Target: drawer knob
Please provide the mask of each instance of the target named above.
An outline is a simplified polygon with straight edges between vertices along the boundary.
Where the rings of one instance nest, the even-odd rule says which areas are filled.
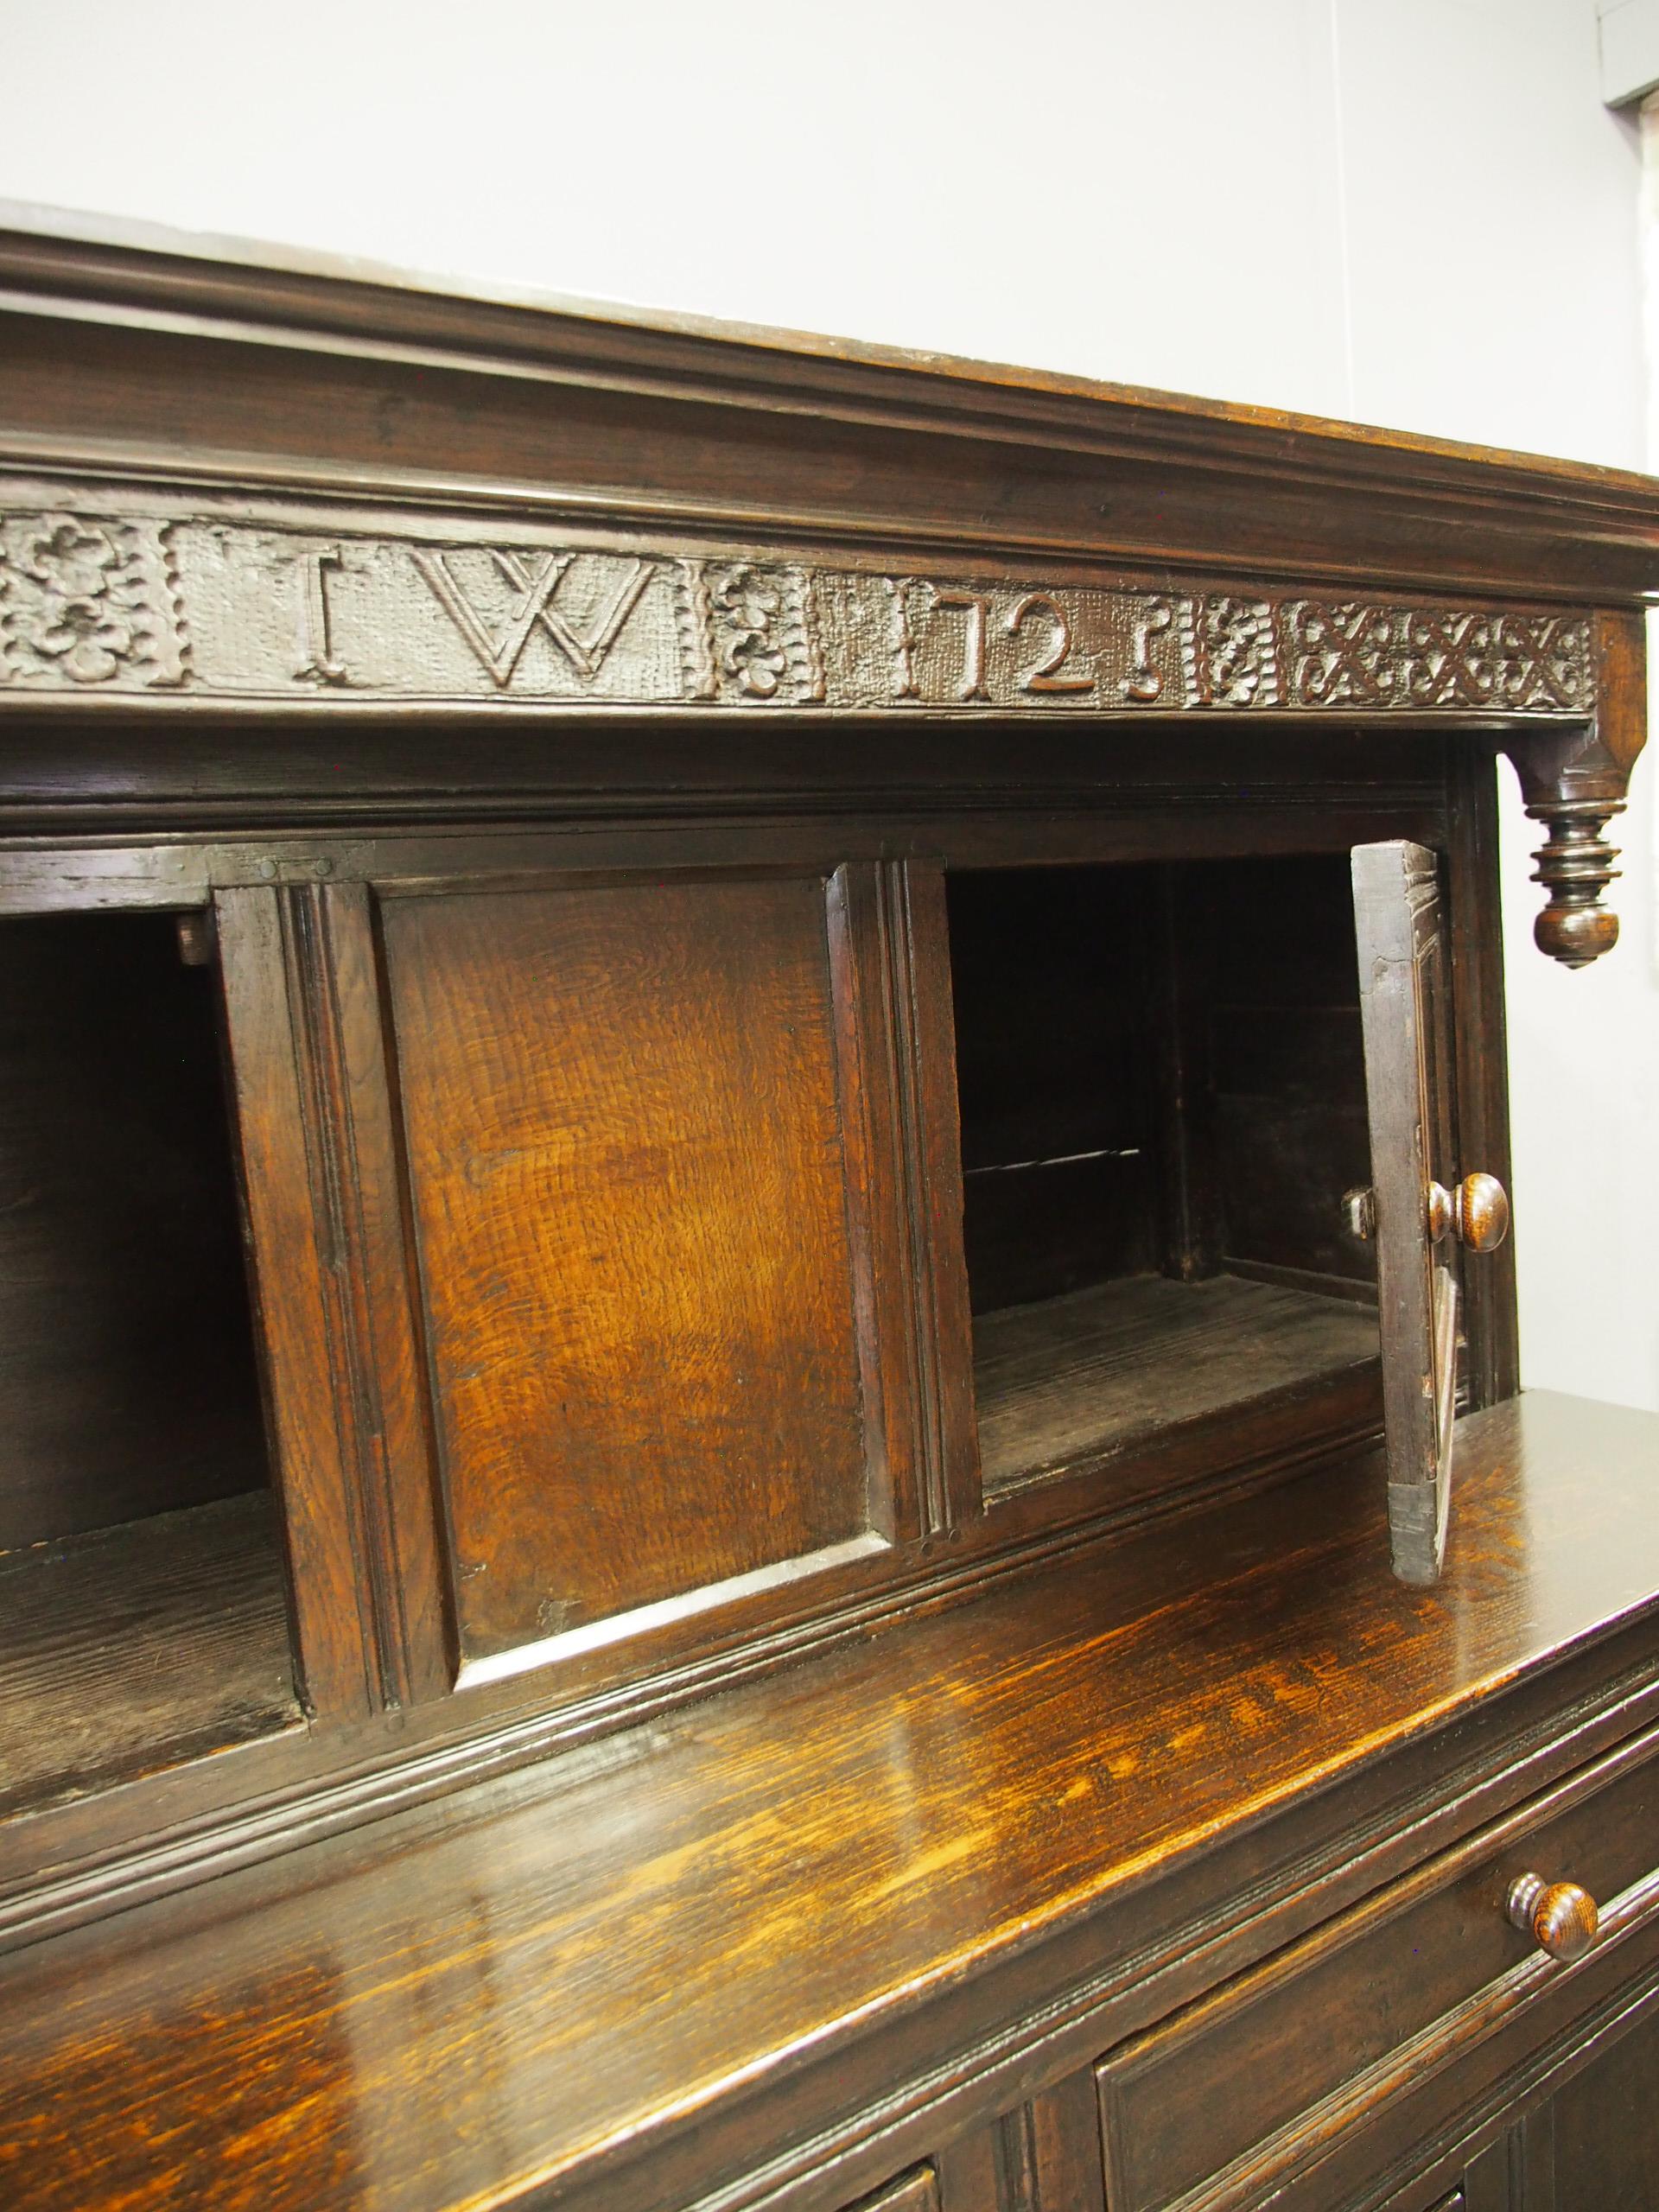
[[[1471,1252],[1483,1253],[1498,1249],[1507,1236],[1510,1220],[1510,1205],[1506,1192],[1497,1178],[1478,1171],[1464,1177],[1453,1192],[1433,1181],[1428,1185],[1428,1224],[1431,1239],[1437,1243],[1450,1232]]]
[[[1569,1882],[1547,1884],[1535,1872],[1520,1875],[1510,1886],[1507,1901],[1508,1917],[1516,1927],[1530,1935],[1548,1956],[1563,1962],[1571,1962],[1585,1956],[1595,1941],[1599,1927],[1599,1910],[1593,1899],[1582,1887]]]

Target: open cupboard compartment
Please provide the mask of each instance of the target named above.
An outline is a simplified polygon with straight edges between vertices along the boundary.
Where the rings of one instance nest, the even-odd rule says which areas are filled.
[[[204,912],[29,913],[2,922],[5,1462],[0,1595],[6,1810],[32,1810],[305,1725],[424,1706],[460,1732],[747,1649],[1051,1527],[1134,1517],[1172,1496],[1289,1468],[1377,1435],[1388,1399],[1395,1566],[1421,1580],[1437,1566],[1459,1349],[1455,1271],[1429,1241],[1428,1167],[1450,1183],[1454,1122],[1436,856],[1405,843],[1249,858],[987,866],[810,857],[584,870],[538,836],[507,877],[473,860],[291,889],[231,882]],[[1420,1380],[1438,1360],[1436,1418],[1424,1432]],[[257,851],[223,863],[258,878]]]
[[[1446,919],[1437,855],[1398,840],[1325,853],[1179,862],[953,871],[947,899],[979,1463],[988,1504],[1069,1479],[1129,1506],[1251,1466],[1281,1465],[1385,1428],[1392,1562],[1403,1580],[1433,1580],[1445,1550],[1463,1335],[1459,1243],[1490,1252],[1507,1230],[1507,1196],[1490,1175],[1458,1176]]]
[[[1202,1450],[1208,1470],[1378,1424],[1381,1414],[1375,1253],[1343,1234],[1341,1194],[1370,1180],[1365,1071],[1349,865],[1345,855],[953,873],[947,886],[981,1476],[990,1498],[1063,1476],[1118,1468],[1127,1489]]]
[[[239,1215],[232,1111],[223,1077],[218,980],[200,916],[183,931],[171,914],[60,912],[0,920],[0,1814],[33,1809],[281,1729],[298,1719],[283,1561]]]

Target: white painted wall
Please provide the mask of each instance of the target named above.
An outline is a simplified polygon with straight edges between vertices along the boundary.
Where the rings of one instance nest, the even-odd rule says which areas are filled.
[[[288,0],[277,10],[195,0],[144,9],[128,0],[0,0],[0,195],[357,254],[491,283],[632,301],[1027,363],[1630,466],[1645,459],[1636,125],[1602,106],[1597,0],[1057,0],[1020,12],[1001,0],[782,0],[753,10],[658,0]],[[1529,1381],[1659,1408],[1659,938],[1650,760],[1625,823],[1624,943],[1611,961],[1573,976],[1531,950],[1530,829],[1510,804],[1505,875],[1525,1366]]]
[[[1609,104],[1622,105],[1640,99],[1659,84],[1659,0],[1598,0],[1603,97]]]

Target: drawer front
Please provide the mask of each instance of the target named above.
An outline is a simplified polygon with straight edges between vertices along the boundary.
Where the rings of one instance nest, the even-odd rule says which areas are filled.
[[[1611,1916],[1602,1940],[1616,1940],[1624,1917],[1659,1911],[1659,1883],[1649,1887],[1659,1855],[1659,1732],[1617,1754],[1347,1912],[1288,1950],[1105,2057],[1096,2069],[1112,2212],[1244,2206],[1278,2184],[1345,2125],[1376,2110],[1510,2018],[1551,1979],[1574,1970],[1546,1961],[1529,1936],[1510,1926],[1504,1907],[1510,1883],[1525,1871],[1581,1884]]]

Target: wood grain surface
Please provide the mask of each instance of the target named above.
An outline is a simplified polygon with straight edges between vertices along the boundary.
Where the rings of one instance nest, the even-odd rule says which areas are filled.
[[[1659,2198],[1659,2014],[1650,2010],[1645,2020],[1573,2080],[1553,2101],[1549,2177],[1554,2183],[1554,2212],[1646,2212]]]
[[[1243,1829],[1438,1732],[1469,1736],[1506,1690],[1659,1606],[1659,1522],[1648,1509],[1659,1432],[1654,1418],[1534,1393],[1464,1425],[1462,1509],[1442,1584],[1410,1591],[1387,1576],[1379,1456],[1154,1530],[1116,1553],[1080,1552],[961,1610],[929,1616],[690,1710],[570,1769],[554,1764],[22,1953],[7,1970],[0,2184],[16,2212],[106,2200],[141,2212],[198,2201],[283,2212],[490,2200],[691,2135],[720,2093],[782,2078],[807,2053],[842,2052],[998,1961],[1179,1871]]]
[[[978,1318],[976,1325],[975,1382],[982,1465],[989,1489],[1045,1471],[1056,1472],[1125,1450],[1174,1424],[1236,1411],[1296,1385],[1376,1363],[1379,1350],[1375,1317],[1361,1306],[1227,1275],[1187,1284],[1144,1274]]]
[[[383,922],[442,1459],[454,1551],[451,1578],[463,1659],[486,1657],[846,1542],[870,1531],[871,1510],[859,1387],[825,883],[812,876],[640,883],[389,900]]]
[[[43,1805],[288,1727],[298,1722],[278,1528],[271,1497],[264,1491],[154,1517],[87,1536],[0,1554],[0,1815]]]
[[[620,486],[639,484],[663,502],[719,504],[794,522],[855,514],[865,528],[1186,562],[1219,556],[1308,575],[1458,579],[1631,601],[1653,583],[1659,496],[1649,477],[1275,411],[826,338],[524,298],[461,297],[420,276],[74,218],[79,237],[32,232],[16,210],[0,239],[0,277],[17,302],[0,409],[22,453],[41,435],[85,449],[99,439],[141,450],[200,448],[235,455],[257,482],[370,464],[381,478],[495,485],[522,505],[542,486],[614,506]]]
[[[1374,1216],[1390,1485],[1389,1503],[1394,1570],[1408,1581],[1431,1582],[1437,1574],[1446,1541],[1453,1478],[1452,1421],[1456,1398],[1461,1268],[1455,1239],[1433,1242],[1427,1217],[1431,1181],[1454,1185],[1463,1171],[1454,1160],[1450,931],[1437,854],[1408,842],[1357,846],[1352,861],[1362,988]]]
[[[1655,1720],[1659,1580],[1654,1420],[1542,1397],[1519,1401],[1509,1257],[1471,1288],[1461,1494],[1442,1582],[1408,1591],[1387,1578],[1383,1456],[1334,1450],[1375,1429],[1376,1379],[1364,1360],[1238,1396],[1273,1361],[1198,1344],[1144,1382],[1155,1439],[1055,1478],[980,1490],[969,1305],[1061,1295],[1150,1267],[1300,1330],[1314,1282],[1367,1295],[1365,1264],[1332,1242],[1332,1200],[1363,1168],[1351,923],[1333,889],[1349,846],[1407,838],[1443,856],[1458,1042],[1438,1099],[1489,1170],[1507,1153],[1493,748],[1509,751],[1546,838],[1544,948],[1574,959],[1611,945],[1607,838],[1645,734],[1640,610],[1659,586],[1659,486],[1646,479],[993,366],[518,300],[109,230],[53,239],[16,216],[0,232],[0,567],[8,610],[0,909],[26,918],[131,907],[213,917],[304,1724],[277,1673],[278,1579],[165,1525],[92,1550],[79,1599],[33,1562],[17,1705],[35,1808],[0,1827],[0,2202],[9,2212],[563,2207],[563,2212],[832,2212],[881,2190],[906,2212],[1098,2212],[1104,2193],[1091,2064],[1421,1876]],[[98,1109],[58,1125],[57,1007],[25,957],[1,981],[0,1143],[52,1168],[0,1202],[0,1446],[42,1403],[57,1431],[0,1477],[29,1513],[88,1489],[103,1520],[231,1487],[230,1454],[170,1446],[230,1395],[212,1325],[232,1313],[162,1168],[205,1115],[162,1066],[183,1029],[110,1002]],[[1545,2120],[1497,2191],[1489,2154],[1544,2076],[1517,2086],[1494,2037],[1395,2100],[1383,2153],[1368,2125],[1322,2150],[1329,2202],[1543,2204]],[[1659,1917],[1529,2000],[1559,2064],[1592,1986],[1611,2015],[1659,1992]],[[963,1267],[944,871],[985,869],[980,1025],[958,1004],[969,1219]],[[1595,2095],[1561,2120],[1589,2194],[1640,2171],[1597,2153]],[[1099,1357],[1087,1394],[1128,1408],[1141,1385]],[[1602,2077],[1607,2111],[1646,2094],[1639,2061]],[[1128,862],[1109,897],[1062,874]],[[1313,1332],[1370,1327],[1356,1302]]]
[[[1156,2212],[1196,2194],[1192,2212],[1243,2201],[1317,2160],[1320,2142],[1361,2127],[1413,2081],[1449,2068],[1456,2055],[1524,2008],[1529,1992],[1560,1981],[1531,1936],[1512,1926],[1504,1903],[1516,1868],[1538,1863],[1570,1868],[1624,1916],[1654,1919],[1652,1893],[1659,1884],[1659,1738],[1651,1732],[1545,1801],[1436,1859],[1109,2056],[1097,2069],[1113,2212]]]

